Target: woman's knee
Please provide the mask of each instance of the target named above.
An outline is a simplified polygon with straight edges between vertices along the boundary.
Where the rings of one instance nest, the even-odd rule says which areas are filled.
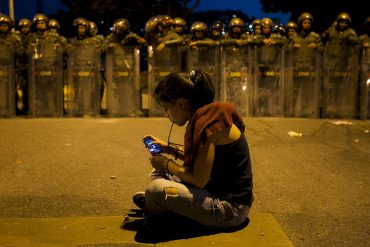
[[[161,203],[163,196],[164,198],[165,179],[155,179],[149,183],[145,191],[145,207],[149,210],[157,210],[161,208]]]

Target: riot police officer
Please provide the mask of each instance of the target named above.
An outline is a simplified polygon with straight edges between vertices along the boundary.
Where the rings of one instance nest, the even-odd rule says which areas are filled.
[[[184,40],[181,36],[176,33],[172,31],[173,20],[170,16],[166,15],[162,15],[158,25],[158,29],[160,33],[160,35],[158,38],[157,42],[156,51],[161,51],[164,47],[169,46],[174,46],[183,45],[185,41]]]
[[[235,17],[229,21],[229,32],[225,34],[225,38],[219,43],[223,46],[242,46],[246,45],[250,35],[243,32],[244,25],[244,21],[241,18]]]
[[[287,21],[289,22],[285,25],[286,35],[288,39],[292,39],[296,34],[297,36],[297,31],[298,27],[297,23],[293,21]]]
[[[222,22],[220,21],[215,21],[211,24],[210,28],[210,32],[209,37],[215,41],[219,41],[225,37],[223,35],[224,31],[224,26]]]
[[[322,45],[321,40],[319,34],[316,33],[312,31],[312,27],[313,17],[310,13],[306,12],[304,12],[299,16],[298,21],[299,29],[298,36],[295,36],[291,39],[293,39],[294,47],[298,49],[300,48],[302,43],[305,43],[302,45],[306,45],[309,48],[317,48],[317,47]]]
[[[22,40],[23,43],[24,41],[27,36],[31,31],[31,25],[32,25],[30,20],[26,18],[22,18],[18,23],[18,28],[19,34]]]
[[[27,55],[28,55],[28,71],[30,87],[29,88],[30,115],[35,117],[38,116],[62,116],[62,93],[63,67],[63,53],[65,49],[62,39],[57,33],[50,32],[48,24],[50,19],[45,15],[41,13],[37,13],[32,20],[32,28],[33,32],[27,36],[25,43]]]
[[[207,25],[203,22],[196,22],[191,25],[190,31],[192,35],[191,41],[189,43],[189,47],[203,46],[207,46],[214,45],[215,43],[213,40],[208,37],[208,29]]]
[[[103,46],[104,42],[104,38],[103,35],[98,34],[98,28],[95,22],[91,21],[89,21],[89,26],[90,24],[89,31],[89,32],[92,38],[96,40],[99,45]]]
[[[243,34],[244,22],[241,18],[235,17],[229,21],[229,32],[225,34],[225,39],[246,39],[248,38],[246,34]]]
[[[75,35],[70,42],[70,45],[74,46],[78,46],[89,43],[94,45],[98,47],[99,49],[99,42],[91,38],[90,29],[90,22],[84,18],[80,17],[77,17],[73,22],[73,26],[75,29]]]
[[[161,16],[158,15],[158,16],[151,17],[145,24],[145,29],[144,27],[145,33],[144,39],[147,41],[149,45],[153,45],[157,44],[160,33],[158,27],[161,20]]]
[[[12,19],[8,16],[1,14],[0,15],[0,40],[10,46],[13,50],[15,55],[21,55],[22,53],[22,45],[20,37],[15,33],[11,31],[14,26],[14,23]]]
[[[269,18],[263,18],[261,21],[262,31],[261,35],[255,35],[254,34],[253,39],[249,39],[248,44],[259,45],[273,46],[274,45],[284,45],[285,43],[284,39],[279,35],[272,32],[273,25],[273,21]]]
[[[350,27],[352,20],[349,14],[345,12],[339,13],[335,21],[332,26],[325,31],[324,32],[321,38],[324,44],[325,44],[330,41],[332,41],[336,39],[339,40],[342,45],[354,45],[358,44],[358,37],[356,31]]]
[[[282,38],[286,37],[286,31],[283,25],[281,24],[276,24],[275,26],[274,24],[273,31],[272,29],[273,33],[280,35]]]
[[[287,56],[288,60],[288,69],[292,71],[292,73],[288,73],[287,84],[292,85],[288,87],[291,91],[285,96],[288,101],[287,108],[290,116],[301,117],[319,117],[319,90],[320,84],[318,75],[320,74],[321,65],[320,61],[322,44],[319,35],[311,30],[313,19],[312,14],[305,12],[298,17],[298,33],[292,36],[289,41]]]
[[[253,19],[252,26],[253,34],[256,35],[261,35],[262,33],[262,29],[261,20],[259,19],[255,19],[254,21]]]
[[[113,24],[112,32],[106,37],[105,44],[106,49],[105,52],[105,66],[106,90],[107,114],[110,116],[141,116],[142,114],[140,107],[141,99],[140,89],[140,63],[141,47],[147,45],[146,40],[134,32],[130,31],[130,24],[128,20],[124,18],[121,18],[116,20]]]
[[[324,52],[324,66],[327,76],[324,77],[323,98],[323,108],[322,112],[324,117],[346,117],[350,118],[355,117],[356,114],[358,78],[358,50],[357,52],[358,38],[356,32],[350,26],[352,21],[350,16],[347,12],[342,12],[337,17],[333,26],[329,27],[322,35],[322,38],[325,43]]]
[[[15,67],[15,62],[18,57],[22,55],[23,49],[20,36],[10,30],[13,28],[14,24],[13,20],[8,16],[0,13],[0,40],[1,52],[0,59],[1,67],[6,68],[13,68],[9,71],[14,71]],[[2,95],[7,95],[7,92],[14,92],[14,78],[18,75],[8,73],[1,73],[7,75],[8,74],[9,78],[4,81],[0,81],[0,85],[3,92],[0,95],[0,116],[5,111],[9,113],[9,117],[11,112],[15,110],[19,113],[26,109],[26,104],[24,96],[27,92],[24,90],[26,89],[24,83],[18,80],[17,81],[17,93],[15,94],[16,109],[8,109],[9,107],[13,107],[14,103],[12,102],[8,102],[9,97],[14,99],[14,94],[10,95],[7,97],[2,97]],[[11,90],[5,90],[4,87],[9,89]]]
[[[55,19],[50,19],[48,24],[50,32],[53,33],[58,36],[60,41],[65,49],[68,43],[68,42],[67,38],[66,38],[59,33],[60,26],[59,22]]]
[[[179,35],[185,40],[189,40],[190,36],[190,35],[187,34],[187,23],[183,18],[179,17],[175,17],[173,20],[173,23],[172,30]]]
[[[109,46],[111,43],[111,46],[116,43],[122,45],[129,45],[134,46],[147,45],[147,41],[146,40],[135,33],[130,31],[130,24],[128,20],[124,18],[120,18],[115,21],[113,25],[112,32],[106,37],[105,41],[105,45]]]
[[[73,21],[73,25],[76,34],[68,45],[68,83],[67,90],[68,94],[65,106],[67,114],[77,116],[86,116],[88,115],[95,116],[100,113],[102,100],[104,89],[104,84],[102,78],[102,72],[101,57],[103,50],[103,45],[95,38],[91,36],[90,29],[90,23],[86,18],[78,17]]]
[[[30,48],[31,50],[37,53],[34,55],[38,56],[42,54],[39,54],[40,50],[39,49],[39,41],[42,40],[48,40],[48,43],[50,43],[59,48],[59,46],[62,51],[65,48],[63,38],[57,34],[51,32],[50,33],[48,24],[49,22],[49,18],[45,15],[41,13],[34,15],[32,22],[32,30],[33,32],[27,36],[25,43],[25,49],[29,50]]]

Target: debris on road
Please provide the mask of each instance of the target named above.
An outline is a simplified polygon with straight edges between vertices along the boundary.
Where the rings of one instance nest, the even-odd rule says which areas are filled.
[[[352,125],[354,124],[350,121],[342,120],[334,120],[336,121],[331,121],[329,122],[335,125]]]
[[[293,131],[289,131],[288,134],[288,136],[293,137],[301,137],[304,135],[302,133]]]

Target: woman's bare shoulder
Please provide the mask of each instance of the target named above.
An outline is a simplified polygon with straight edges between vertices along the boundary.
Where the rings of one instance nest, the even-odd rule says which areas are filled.
[[[212,137],[212,138],[216,145],[224,145],[229,144],[239,139],[240,135],[242,134],[240,130],[238,129],[236,125],[233,124],[231,127],[226,128],[223,130],[214,134]]]

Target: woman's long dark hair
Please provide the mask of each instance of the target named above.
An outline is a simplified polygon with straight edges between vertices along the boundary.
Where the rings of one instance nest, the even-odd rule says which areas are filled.
[[[161,79],[156,87],[153,95],[158,102],[171,102],[175,101],[180,98],[188,99],[191,104],[195,110],[205,105],[213,102],[215,93],[215,89],[213,85],[212,81],[209,75],[203,71],[197,70],[192,70],[189,74],[185,73],[172,73]]]

